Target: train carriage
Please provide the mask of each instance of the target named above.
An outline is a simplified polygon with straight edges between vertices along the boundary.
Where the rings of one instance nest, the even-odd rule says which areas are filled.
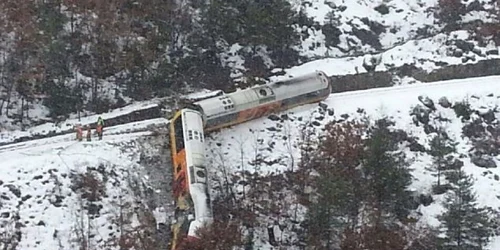
[[[193,107],[202,113],[204,117],[204,131],[208,132],[233,125],[241,123],[276,112],[286,110],[298,106],[323,100],[331,93],[331,87],[328,78],[323,72],[317,71],[306,75],[264,85],[257,86],[227,94],[222,95],[193,103]]]
[[[241,123],[267,115],[271,113],[288,109],[305,104],[318,102],[328,97],[331,91],[331,86],[327,76],[322,72],[318,71],[313,73],[265,85],[257,86],[227,94],[225,93],[192,103],[187,107],[177,112],[171,120],[170,125],[170,140],[174,178],[173,188],[176,207],[176,220],[172,227],[171,250],[180,250],[179,245],[186,240],[197,239],[196,230],[206,223],[211,223],[213,219],[210,201],[206,167],[205,162],[204,133]]]
[[[207,170],[205,165],[205,158],[204,139],[202,115],[198,111],[187,109],[182,109],[175,114],[170,124],[170,134],[172,157],[172,163],[174,170],[173,191],[176,204],[176,221],[172,227],[172,232],[171,249],[177,249],[177,247],[182,241],[187,240],[196,239],[196,230],[204,224],[212,221],[211,207],[207,177]]]

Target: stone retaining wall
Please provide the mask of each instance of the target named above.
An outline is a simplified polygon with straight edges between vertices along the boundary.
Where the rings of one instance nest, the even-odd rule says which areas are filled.
[[[500,59],[493,59],[480,61],[474,64],[450,65],[433,71],[429,73],[412,65],[407,65],[388,71],[381,71],[377,72],[363,73],[352,75],[334,76],[330,77],[332,84],[332,93],[336,93],[349,91],[383,87],[388,87],[394,85],[394,76],[410,76],[421,82],[431,82],[444,80],[459,79],[474,77],[488,76],[495,75],[500,75]]]

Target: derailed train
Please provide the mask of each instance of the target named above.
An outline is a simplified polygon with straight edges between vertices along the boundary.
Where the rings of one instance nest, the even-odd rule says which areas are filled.
[[[207,167],[205,163],[204,133],[241,123],[273,113],[289,109],[297,106],[322,101],[331,93],[331,86],[328,78],[324,72],[318,71],[306,75],[238,91],[209,98],[195,102],[187,107],[176,112],[170,122],[170,141],[172,156],[172,163],[174,170],[173,190],[176,205],[175,222],[172,226],[172,238],[170,246],[172,250],[182,249],[182,242],[193,240],[197,239],[196,230],[205,223],[211,223],[213,219],[207,176]]]

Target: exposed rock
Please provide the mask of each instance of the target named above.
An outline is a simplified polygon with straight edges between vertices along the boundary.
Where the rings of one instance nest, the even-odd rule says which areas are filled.
[[[463,56],[463,51],[460,49],[454,49],[452,53],[452,56],[456,57],[460,57],[459,58]]]
[[[471,158],[471,162],[477,166],[479,167],[486,168],[495,168],[497,167],[496,163],[493,158],[493,157],[486,155],[472,155]]]
[[[19,198],[21,197],[21,191],[19,190],[20,189],[11,184],[7,184],[9,185],[5,185],[13,194]]]
[[[425,106],[432,110],[436,110],[435,104],[434,104],[433,100],[426,96],[418,96],[418,100]]]
[[[429,134],[437,132],[437,130],[434,126],[427,124],[425,124],[424,127],[424,132],[427,134]]]
[[[486,123],[490,124],[496,119],[494,110],[491,110],[490,108],[490,110],[482,112],[478,111],[478,115],[484,119]]]
[[[486,51],[486,55],[499,55],[499,50],[497,49],[493,49]]]
[[[462,40],[455,40],[454,42],[455,46],[456,46],[465,52],[473,51],[475,45],[473,43]]]
[[[31,198],[32,196],[28,194],[29,195],[26,195],[22,197],[22,201],[25,201]]]
[[[274,114],[272,114],[268,116],[268,120],[269,119],[273,121],[277,121],[281,120],[280,117]]]
[[[385,15],[389,13],[389,8],[386,6],[388,5],[382,4],[374,8],[376,11],[383,15]]]
[[[276,132],[279,130],[275,127],[269,127],[265,129],[267,129],[267,130],[272,132]]]
[[[483,56],[484,56],[481,49],[476,47],[474,47],[472,51],[474,53],[477,55],[482,57]]]
[[[428,124],[430,120],[429,116],[430,114],[430,110],[425,108],[421,105],[416,105],[410,113],[413,117],[414,122],[418,127],[419,123],[424,124]]]
[[[496,181],[500,181],[500,179],[499,175],[495,174],[494,177],[494,178]]]
[[[452,104],[448,99],[447,97],[441,97],[438,102],[443,108],[449,108],[453,105]]]
[[[44,221],[40,220],[37,224],[39,226],[45,226],[46,225]]]
[[[328,108],[328,104],[321,102],[317,105],[320,105],[318,106],[324,110],[327,110]]]

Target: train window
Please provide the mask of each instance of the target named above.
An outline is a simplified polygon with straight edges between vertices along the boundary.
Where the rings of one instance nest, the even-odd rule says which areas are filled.
[[[177,153],[178,153],[185,148],[184,142],[183,128],[182,121],[182,116],[179,116],[174,122],[174,126],[175,140]]]
[[[206,176],[205,172],[202,170],[198,170],[197,172],[196,170],[196,175],[201,178],[205,178]]]

